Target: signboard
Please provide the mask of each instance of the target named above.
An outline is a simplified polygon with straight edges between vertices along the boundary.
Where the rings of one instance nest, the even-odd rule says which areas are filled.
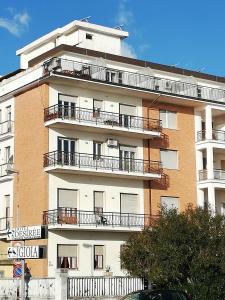
[[[19,247],[8,247],[8,259],[34,259],[41,258],[42,256],[43,249],[38,246],[23,246]]]
[[[7,233],[7,240],[25,240],[40,239],[45,238],[45,227],[43,226],[31,226],[27,227],[20,227],[9,229]]]
[[[22,274],[22,263],[17,261],[15,261],[13,265],[13,277],[16,278],[21,278]]]

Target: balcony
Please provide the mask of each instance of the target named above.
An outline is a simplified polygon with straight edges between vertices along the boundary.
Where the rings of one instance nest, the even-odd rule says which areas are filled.
[[[0,236],[3,237],[1,236],[6,236],[8,229],[12,228],[12,224],[13,218],[11,217],[3,217],[1,218],[0,219]]]
[[[92,211],[88,211],[78,210],[75,208],[60,208],[43,212],[43,225],[47,225],[51,228],[58,229],[72,229],[97,230],[121,230],[125,231],[130,230],[140,230],[147,226],[151,226],[154,222],[157,216],[153,216],[142,214],[121,213],[117,212],[108,212],[96,213]]]
[[[2,182],[10,180],[13,178],[13,174],[7,174],[7,170],[6,172],[8,164],[7,163],[3,163],[5,164],[0,165],[0,182]]]
[[[212,140],[215,141],[221,142],[225,142],[225,131],[221,130],[213,129],[212,132]],[[197,134],[197,142],[206,141],[206,130],[201,130],[203,131],[198,131]]]
[[[55,151],[44,154],[44,163],[45,171],[50,172],[72,173],[75,174],[91,174],[97,176],[104,176],[125,178],[145,180],[148,180],[156,178],[161,178],[162,169],[161,167],[161,163],[157,161],[152,161],[137,159],[120,159],[119,157],[107,156],[94,157],[93,154],[80,153],[74,152]]]
[[[225,170],[218,169],[214,169],[213,174],[213,178],[209,178],[208,174],[208,170],[200,170],[199,173],[199,181],[209,180],[224,181],[225,179]]]
[[[79,127],[79,129],[84,129],[91,131],[97,131],[101,130],[103,132],[114,133],[127,136],[132,134],[132,136],[136,135],[143,136],[148,138],[153,137],[159,137],[162,129],[161,121],[157,119],[146,118],[110,112],[103,111],[99,111],[93,112],[93,109],[91,109],[76,107],[72,108],[65,105],[54,105],[49,107],[44,110],[44,119],[46,126],[60,127],[64,127],[72,129]]]
[[[11,121],[7,121],[0,123],[0,141],[8,138],[13,136],[13,125],[14,125],[13,121],[9,120]]]
[[[225,89],[212,88],[187,82],[183,82],[159,77],[156,77],[144,74],[125,71],[92,64],[58,58],[52,58],[43,64],[43,76],[46,77],[52,74],[54,74],[69,78],[76,78],[80,80],[92,81],[116,86],[133,88],[135,89],[168,95],[178,96],[185,98],[197,99],[207,101],[225,102]]]

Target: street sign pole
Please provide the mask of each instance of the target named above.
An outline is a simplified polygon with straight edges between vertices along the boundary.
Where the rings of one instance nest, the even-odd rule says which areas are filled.
[[[22,259],[22,269],[21,284],[21,300],[25,300],[25,259]]]

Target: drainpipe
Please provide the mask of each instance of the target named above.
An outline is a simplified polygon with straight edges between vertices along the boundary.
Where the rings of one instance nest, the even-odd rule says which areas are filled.
[[[152,199],[151,186],[152,188],[151,180],[147,181],[149,182],[149,186],[148,184],[149,190],[149,211],[151,217],[152,215]],[[150,162],[150,139],[148,139],[148,159]]]

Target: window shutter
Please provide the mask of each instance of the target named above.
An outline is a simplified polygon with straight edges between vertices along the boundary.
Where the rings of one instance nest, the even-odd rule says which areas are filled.
[[[98,100],[94,99],[94,106],[93,104],[94,108],[101,110],[103,106],[103,101],[102,100]]]
[[[99,192],[95,191],[94,194],[94,202],[95,200],[94,206],[97,207],[103,207],[103,192]]]
[[[172,209],[177,209],[179,208],[179,204],[178,202],[179,198],[177,197],[163,197],[162,195],[161,200],[161,206],[162,206],[169,210]]]
[[[176,127],[176,112],[174,112],[168,111],[168,128],[172,129],[176,129],[177,125]]]
[[[162,127],[166,128],[167,126],[166,115],[166,111],[164,110],[160,110],[160,119],[162,122]]]
[[[138,198],[136,194],[121,194],[121,213],[138,213]]]
[[[95,245],[94,248],[95,246],[94,251],[95,249],[95,255],[102,255],[103,257],[104,247],[105,246],[99,245]]]
[[[134,116],[136,115],[136,107],[134,106],[132,106],[120,104],[120,114],[122,114]]]
[[[60,94],[59,93],[59,98],[58,96],[59,101],[66,102],[76,102],[77,101],[77,97],[75,96]]]
[[[66,207],[73,208],[77,208],[77,190],[73,190],[59,189],[59,199],[58,204],[59,202],[59,207]]]
[[[136,147],[128,146],[120,145],[120,150],[123,151],[132,152],[136,152],[137,148]]]
[[[77,257],[77,245],[58,245],[58,257]]]
[[[173,169],[177,169],[178,167],[177,151],[171,150],[160,150],[160,159],[162,163],[163,167],[164,168]]]

